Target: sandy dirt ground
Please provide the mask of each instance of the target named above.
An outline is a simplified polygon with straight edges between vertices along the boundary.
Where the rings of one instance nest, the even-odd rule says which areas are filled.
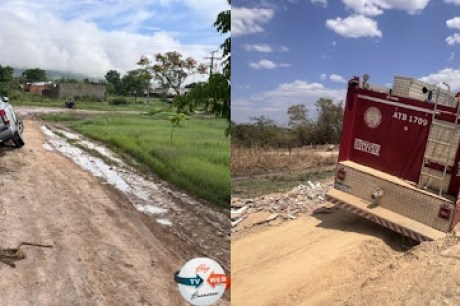
[[[350,213],[338,210],[332,213],[304,217],[276,226],[261,226],[232,236],[232,305],[404,305],[460,305],[460,246],[458,237],[450,236],[441,241],[424,243],[408,249],[408,241],[402,241],[399,235]]]
[[[218,224],[223,218],[211,217],[222,213],[213,213],[200,224],[203,234],[214,233],[212,237],[200,237],[205,241],[210,240],[207,250],[200,247],[206,242],[194,243],[193,236],[177,235],[185,230],[179,223],[173,226],[163,225],[157,222],[150,216],[137,211],[129,197],[75,164],[72,160],[58,152],[45,149],[46,136],[39,127],[44,123],[34,120],[25,120],[25,146],[19,150],[5,145],[0,147],[0,246],[2,250],[16,247],[22,242],[49,244],[51,248],[24,245],[20,248],[26,259],[15,261],[16,269],[0,262],[0,298],[3,305],[186,305],[173,280],[174,273],[187,261],[195,257],[209,256],[221,262],[224,267],[229,268],[229,242],[222,233],[226,231],[225,224]],[[202,220],[201,215],[207,216],[203,209],[190,208],[190,201],[181,201],[184,194],[169,188],[170,196],[165,195],[164,202],[173,201],[177,211],[183,211],[185,216],[194,220]],[[229,294],[227,292],[219,304],[228,305]]]

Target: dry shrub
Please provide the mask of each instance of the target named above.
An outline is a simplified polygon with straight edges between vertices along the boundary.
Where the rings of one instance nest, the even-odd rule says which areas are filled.
[[[244,148],[232,147],[232,159],[231,163],[232,171],[232,176],[247,176],[283,172],[287,172],[334,165],[337,160],[337,151],[327,152],[320,148],[316,149],[308,148],[298,148],[292,149],[290,155],[288,150],[284,149],[275,150],[271,149],[253,148]]]

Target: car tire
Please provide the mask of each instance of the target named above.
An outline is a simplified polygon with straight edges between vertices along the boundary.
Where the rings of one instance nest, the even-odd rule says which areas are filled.
[[[22,138],[21,135],[20,136],[18,132],[17,131],[12,139],[13,142],[16,148],[20,148],[24,146],[25,144],[25,143]]]

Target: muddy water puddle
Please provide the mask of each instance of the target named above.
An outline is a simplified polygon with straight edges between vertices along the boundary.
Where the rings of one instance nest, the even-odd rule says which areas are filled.
[[[85,170],[97,177],[101,177],[108,183],[129,196],[134,202],[134,206],[139,211],[151,215],[164,215],[168,210],[168,206],[160,197],[158,193],[159,187],[156,183],[149,181],[134,173],[132,169],[106,148],[84,139],[79,135],[63,130],[54,129],[52,130],[46,126],[41,126],[42,131],[48,136],[47,141],[43,146],[48,150],[52,149],[61,153],[68,157]],[[110,163],[92,155],[76,145],[76,144],[98,152],[104,156]],[[164,218],[161,218],[159,223],[164,224]],[[72,140],[72,144],[68,142],[68,139]],[[149,204],[144,202],[146,201],[152,202]]]

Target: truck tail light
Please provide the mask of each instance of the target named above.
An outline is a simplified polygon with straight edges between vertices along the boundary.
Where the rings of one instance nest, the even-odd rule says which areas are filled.
[[[451,213],[451,208],[448,206],[441,206],[438,213],[438,217],[445,219],[450,219]]]
[[[8,119],[6,115],[6,113],[4,109],[0,109],[0,118],[4,121],[2,122],[6,125],[10,125],[10,121]]]

